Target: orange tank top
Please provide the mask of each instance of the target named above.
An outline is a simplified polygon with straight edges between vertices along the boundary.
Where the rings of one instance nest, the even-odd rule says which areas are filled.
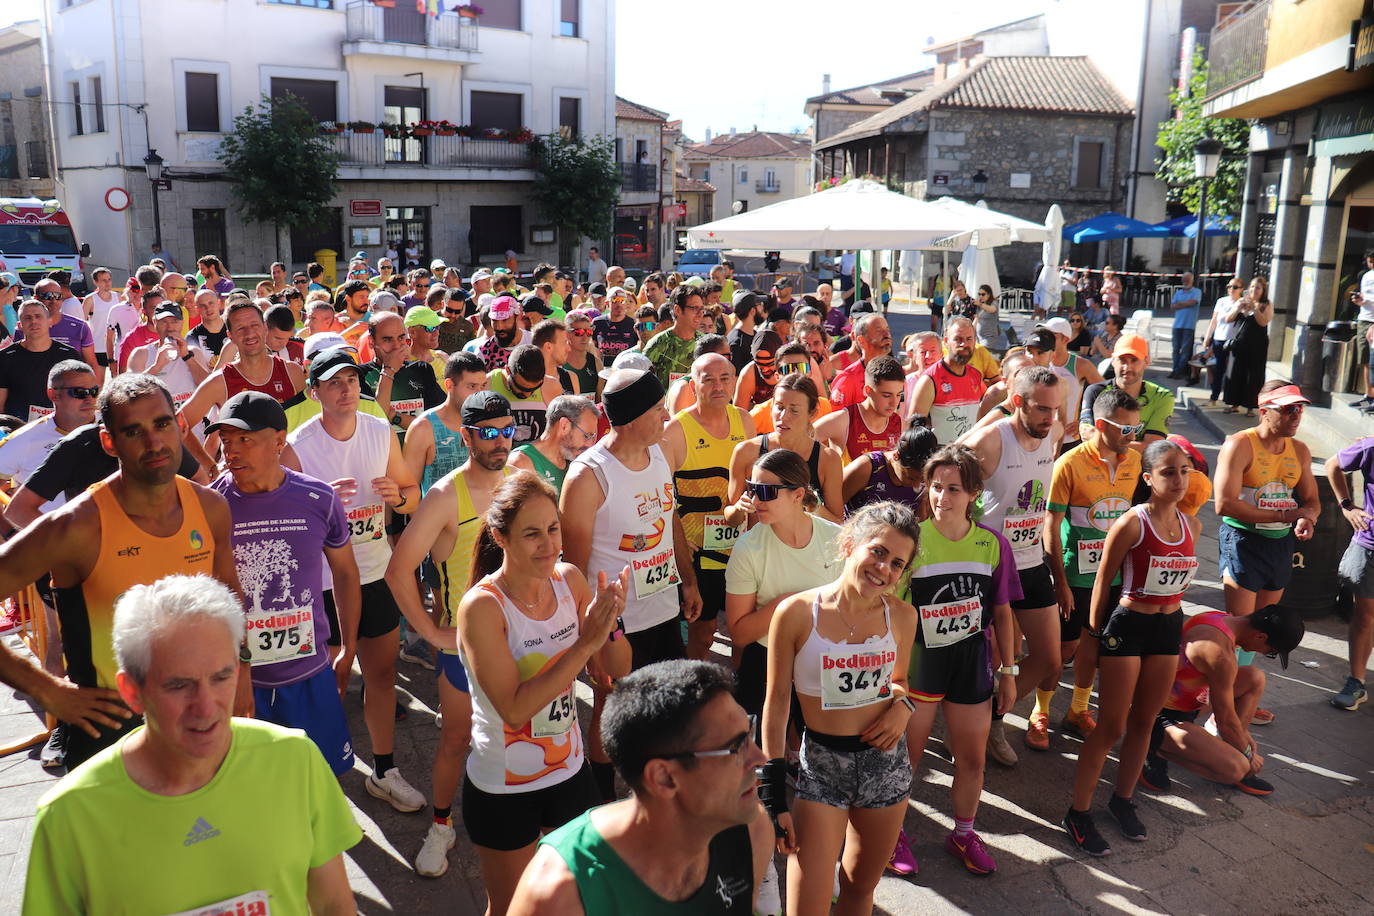
[[[169,574],[213,574],[214,539],[193,484],[179,476],[175,480],[183,517],[181,527],[167,538],[149,534],[129,518],[105,481],[93,485],[89,491],[100,515],[99,549],[90,576],[78,585],[55,590],[68,674],[77,685],[115,688],[117,666],[111,641],[115,601],[133,585],[150,584]]]

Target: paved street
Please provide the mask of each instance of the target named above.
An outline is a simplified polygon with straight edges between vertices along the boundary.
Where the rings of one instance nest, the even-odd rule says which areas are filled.
[[[1156,797],[1142,791],[1136,797],[1151,837],[1139,845],[1123,839],[1105,817],[1099,822],[1116,855],[1095,861],[1074,853],[1057,824],[1068,804],[1077,740],[1052,731],[1049,753],[1024,751],[1020,741],[1027,701],[1007,720],[1021,763],[1010,771],[991,763],[978,828],[1000,863],[997,875],[974,879],[943,851],[943,838],[951,827],[948,792],[952,771],[937,724],[915,791],[905,829],[915,839],[922,872],[910,879],[884,878],[877,894],[879,913],[1273,913],[1338,914],[1374,912],[1374,797],[1368,785],[1374,765],[1374,703],[1352,714],[1332,709],[1325,698],[1344,681],[1344,625],[1334,615],[1313,623],[1288,672],[1262,660],[1270,681],[1264,704],[1278,715],[1274,725],[1254,731],[1268,762],[1263,775],[1278,786],[1274,796],[1260,800],[1201,780],[1174,767],[1175,794]],[[367,836],[346,858],[361,912],[481,914],[484,902],[475,854],[460,832],[449,873],[436,881],[417,878],[410,868],[428,823],[426,814],[399,815],[361,790],[362,764],[343,783]],[[56,779],[39,768],[35,751],[0,759],[0,911],[19,911],[34,804]],[[402,662],[398,681],[410,718],[398,725],[396,762],[417,789],[429,790],[428,764],[439,735],[433,720],[437,702],[433,673]],[[1203,566],[1190,593],[1189,611],[1220,607],[1215,517],[1204,508]],[[24,698],[0,692],[0,742],[34,731],[39,721]],[[1195,441],[1213,462],[1218,442],[1194,418],[1178,415],[1174,428]],[[370,758],[355,682],[348,704],[355,742],[364,760]],[[926,324],[926,317],[892,313],[894,339]],[[1061,690],[1051,721],[1058,723],[1068,702],[1068,688]]]

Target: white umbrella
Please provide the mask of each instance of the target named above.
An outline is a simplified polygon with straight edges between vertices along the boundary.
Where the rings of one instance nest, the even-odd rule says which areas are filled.
[[[974,243],[981,248],[990,248],[1013,242],[1045,242],[1050,234],[1047,227],[1019,217],[989,209],[984,200],[972,205],[947,196],[936,199],[933,204],[992,227],[996,227],[998,232],[990,228],[979,232]]]
[[[1062,239],[1062,230],[1064,223],[1062,212],[1058,204],[1052,204],[1047,214],[1045,227],[1051,231],[1042,246],[1042,266],[1036,284],[1034,295],[1034,303],[1050,312],[1059,307],[1061,300],[1061,280],[1059,273]]]
[[[997,225],[886,189],[881,183],[865,180],[852,180],[825,191],[784,201],[688,229],[688,242],[691,247],[760,250],[795,249],[848,251],[902,249],[962,250],[976,231],[999,229]]]
[[[959,278],[963,281],[970,295],[976,296],[979,286],[986,284],[992,288],[994,300],[1001,296],[1001,287],[992,246],[981,247],[971,242],[964,250],[962,259],[958,271]],[[971,209],[987,211],[986,204],[980,200],[977,205],[960,205]],[[980,232],[979,237],[986,242],[990,234],[986,232]]]

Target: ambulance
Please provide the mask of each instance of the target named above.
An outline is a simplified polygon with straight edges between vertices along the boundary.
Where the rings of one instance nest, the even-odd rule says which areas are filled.
[[[60,202],[54,199],[0,197],[0,271],[17,274],[22,285],[30,289],[50,271],[61,268],[71,271],[73,290],[80,296],[87,288],[83,258],[89,255],[89,244],[77,245],[71,224]]]

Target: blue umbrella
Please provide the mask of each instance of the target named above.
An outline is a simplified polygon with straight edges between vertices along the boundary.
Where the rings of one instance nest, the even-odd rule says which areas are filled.
[[[1168,237],[1170,232],[1166,229],[1110,211],[1064,227],[1063,236],[1076,243],[1091,243],[1126,238],[1149,237],[1161,238]]]
[[[1234,219],[1228,216],[1219,217],[1209,213],[1206,223],[1205,235],[1209,237],[1216,236],[1232,236],[1238,234],[1238,227]],[[1198,231],[1198,219],[1189,217],[1183,231],[1183,235],[1189,238],[1196,238]]]

